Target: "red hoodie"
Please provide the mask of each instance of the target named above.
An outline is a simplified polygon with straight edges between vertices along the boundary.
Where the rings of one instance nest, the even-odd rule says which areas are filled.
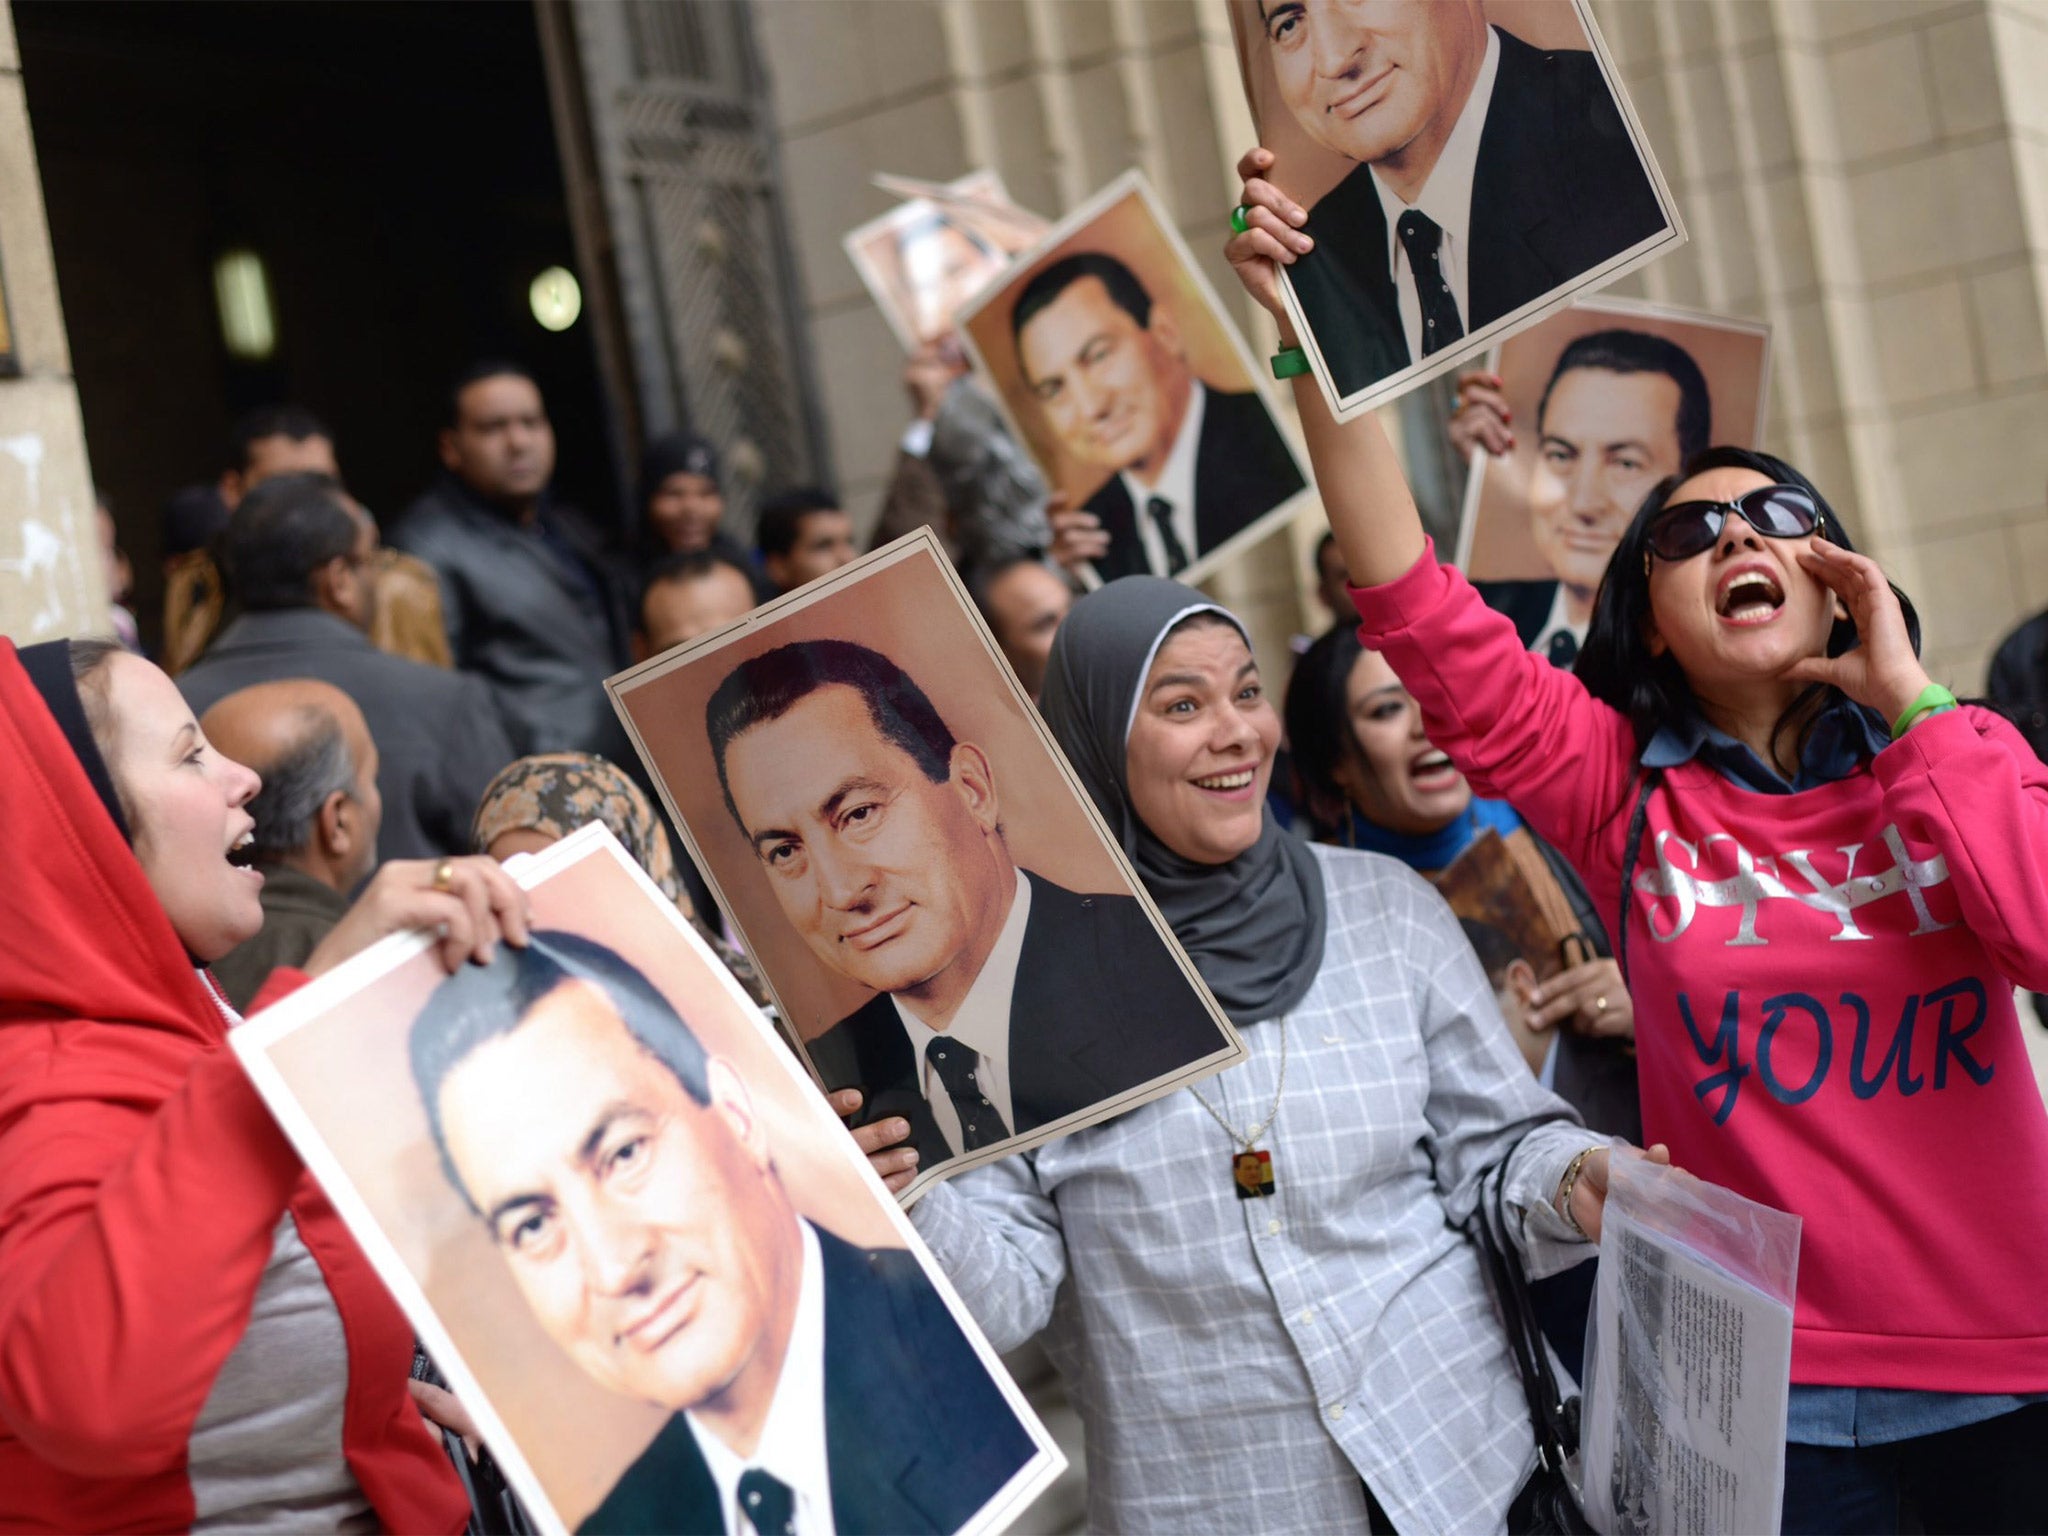
[[[2021,1036],[2012,985],[2048,990],[2048,772],[2010,725],[1985,710],[1966,708],[1926,719],[1845,780],[1785,796],[1744,791],[1696,760],[1666,771],[1650,799],[1626,916],[1645,1135],[1668,1143],[1679,1166],[1804,1219],[1791,1377],[1797,1383],[1981,1393],[2048,1392],[2048,1122]],[[1429,739],[1449,754],[1480,793],[1507,799],[1579,869],[1603,913],[1621,911],[1621,868],[1637,789],[1635,741],[1626,720],[1568,675],[1522,649],[1512,625],[1431,552],[1394,583],[1353,592],[1365,645],[1382,652],[1420,703]]]
[[[159,1531],[190,1526],[195,1504],[186,1471],[189,1437],[217,1375],[245,1329],[282,1214],[288,1208],[331,1293],[342,1322],[350,1365],[342,1443],[351,1470],[386,1528],[407,1532],[460,1530],[468,1504],[446,1455],[408,1396],[412,1332],[224,1046],[224,1023],[121,836],[10,646],[0,641],[0,837],[9,856],[0,894],[0,1294],[0,1531]],[[279,971],[262,1002],[304,981]]]

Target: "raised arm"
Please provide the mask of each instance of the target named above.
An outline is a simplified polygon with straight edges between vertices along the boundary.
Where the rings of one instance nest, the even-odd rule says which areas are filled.
[[[1340,425],[1330,413],[1312,374],[1294,377],[1294,394],[1321,497],[1352,583],[1365,588],[1393,581],[1413,566],[1426,549],[1426,533],[1399,464],[1375,414]],[[1238,161],[1249,228],[1229,241],[1224,252],[1249,294],[1277,320],[1283,348],[1300,345],[1282,299],[1276,264],[1289,265],[1313,249],[1313,240],[1300,229],[1308,213],[1263,177],[1274,161],[1270,150],[1255,147]]]

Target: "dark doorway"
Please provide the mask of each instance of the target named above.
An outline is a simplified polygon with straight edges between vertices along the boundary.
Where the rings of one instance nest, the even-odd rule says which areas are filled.
[[[352,0],[263,5],[207,0],[16,0],[13,11],[92,466],[137,569],[144,634],[155,633],[161,502],[175,487],[218,477],[231,420],[250,405],[293,399],[331,423],[349,487],[388,524],[437,472],[433,443],[447,378],[478,356],[516,358],[540,378],[559,437],[558,493],[611,526],[621,514],[589,315],[559,334],[542,329],[529,310],[528,285],[547,266],[576,267],[534,11],[524,0]],[[276,355],[253,362],[230,356],[216,307],[213,265],[227,250],[255,251],[267,271],[275,317]]]

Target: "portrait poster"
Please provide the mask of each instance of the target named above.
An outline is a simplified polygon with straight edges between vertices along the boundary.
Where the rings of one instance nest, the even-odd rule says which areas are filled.
[[[1282,271],[1284,300],[1331,410],[1344,421],[1474,359],[1515,330],[1684,242],[1680,215],[1584,0],[1385,0],[1367,9],[1328,0],[1228,0],[1242,80],[1260,143],[1275,155],[1266,179],[1304,209],[1314,248]]]
[[[594,825],[508,868],[530,895],[533,942],[448,976],[422,934],[394,935],[235,1029],[229,1043],[473,1420],[509,1483],[543,1531],[722,1532],[750,1486],[739,1465],[779,1468],[798,1508],[853,1531],[997,1532],[1054,1478],[1064,1461],[865,1158],[757,1008],[606,828]],[[823,1455],[805,1425],[823,1422]]]
[[[946,184],[928,184],[900,178],[876,177],[877,186],[908,199],[895,208],[847,233],[841,244],[905,352],[915,353],[951,332],[958,307],[1009,265],[1014,256],[1040,239],[1047,225],[1042,218],[1011,203],[999,177],[992,171],[978,171]]]
[[[1112,542],[1093,572],[1101,581],[1141,572],[1198,582],[1287,518],[1310,489],[1306,464],[1278,420],[1259,367],[1147,180],[1134,170],[1119,178],[1052,229],[1041,243],[962,309],[957,322],[963,345],[1053,488],[1098,518]]]
[[[1577,301],[1508,339],[1487,363],[1501,380],[1515,430],[1515,447],[1504,457],[1475,451],[1464,502],[1454,562],[1479,583],[1565,583],[1595,590],[1609,557],[1648,492],[1700,448],[1717,444],[1754,448],[1763,444],[1769,377],[1771,328],[1765,323],[1604,296]]]
[[[671,815],[774,995],[784,1023],[823,1088],[862,1090],[860,1122],[902,1116],[920,1159],[906,1204],[938,1180],[1118,1114],[1240,1060],[1244,1050],[1022,689],[930,531],[921,529],[715,632],[619,675],[606,685]]]

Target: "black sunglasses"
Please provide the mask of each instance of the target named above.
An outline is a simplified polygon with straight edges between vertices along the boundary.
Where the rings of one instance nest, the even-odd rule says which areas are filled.
[[[1732,501],[1689,501],[1666,506],[1649,526],[1646,538],[1648,551],[1668,562],[1683,561],[1712,547],[1719,538],[1730,513],[1738,515],[1758,534],[1773,538],[1806,537],[1824,526],[1824,517],[1813,495],[1798,487],[1780,484],[1758,488]]]

